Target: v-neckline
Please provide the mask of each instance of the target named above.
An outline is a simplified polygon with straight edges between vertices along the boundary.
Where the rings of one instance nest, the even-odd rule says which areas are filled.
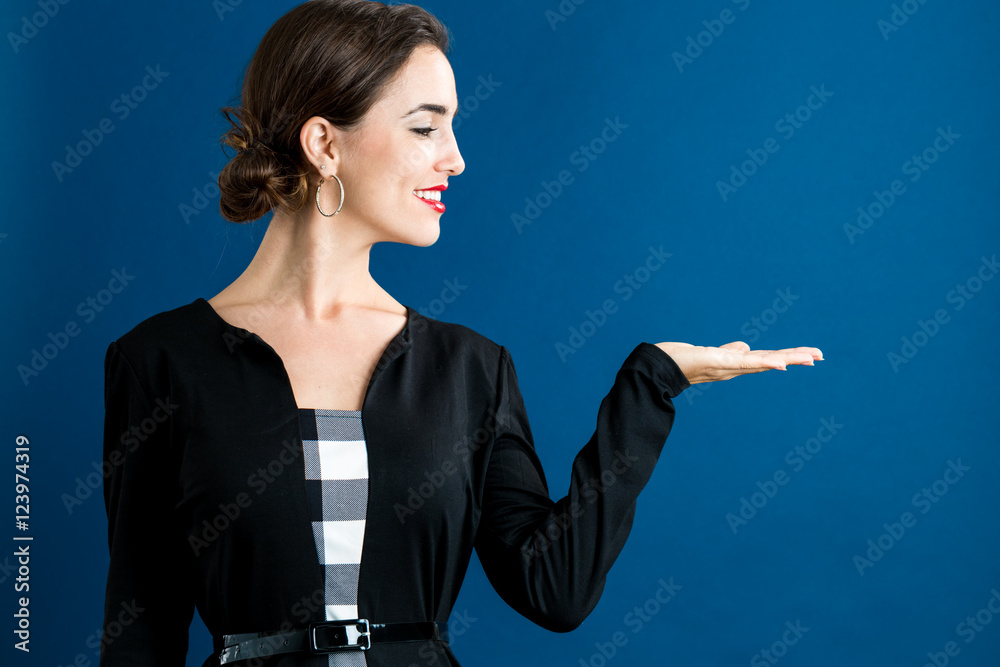
[[[406,308],[407,314],[406,322],[403,327],[389,342],[382,351],[369,379],[362,402],[361,410],[348,411],[363,414],[365,404],[367,403],[369,391],[380,371],[386,365],[410,346],[412,342],[412,327],[417,313],[410,305],[402,304]],[[281,365],[285,376],[285,382],[297,410],[308,409],[300,407],[295,399],[294,394],[284,361],[274,348],[257,333],[231,323],[220,315],[208,300],[198,296],[194,303],[202,305],[210,315],[214,319],[225,328],[235,331],[241,339],[254,338],[272,353]]]

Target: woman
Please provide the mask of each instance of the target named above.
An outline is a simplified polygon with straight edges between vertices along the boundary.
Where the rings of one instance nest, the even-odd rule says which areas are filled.
[[[109,345],[106,360],[105,456],[111,470],[105,489],[110,552],[101,665],[184,665],[189,624],[196,607],[214,637],[214,652],[204,665],[459,665],[447,644],[447,621],[474,548],[497,592],[519,613],[553,631],[572,631],[594,608],[632,524],[637,496],[647,482],[674,420],[673,398],[689,385],[819,360],[817,348],[751,352],[743,342],[714,348],[675,343],[640,343],[625,361],[598,412],[596,431],[574,460],[569,494],[553,503],[538,461],[509,350],[465,327],[423,317],[385,292],[369,275],[369,248],[385,240],[427,247],[438,239],[443,192],[465,166],[450,125],[458,104],[445,27],[421,8],[358,0],[312,0],[288,12],[267,32],[246,72],[240,107],[225,109],[233,127],[223,139],[238,152],[220,176],[222,215],[237,223],[275,212],[256,255],[243,274],[219,294],[151,317]]]

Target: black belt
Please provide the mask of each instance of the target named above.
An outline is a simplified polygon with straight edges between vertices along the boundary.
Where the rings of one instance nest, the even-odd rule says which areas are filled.
[[[247,659],[294,652],[329,653],[345,650],[369,650],[373,643],[438,640],[447,642],[447,624],[442,622],[407,622],[383,624],[370,623],[366,618],[311,623],[305,628],[283,632],[261,632],[224,635],[219,660],[220,665]]]

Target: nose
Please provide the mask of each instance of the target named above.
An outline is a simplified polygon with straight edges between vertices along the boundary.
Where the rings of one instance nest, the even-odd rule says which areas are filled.
[[[445,149],[442,158],[439,163],[438,168],[441,170],[450,172],[452,176],[456,176],[462,173],[465,167],[465,162],[458,148],[457,139],[453,133],[451,133],[451,139],[448,145]]]

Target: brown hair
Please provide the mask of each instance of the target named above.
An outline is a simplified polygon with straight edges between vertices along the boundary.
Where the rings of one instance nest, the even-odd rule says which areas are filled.
[[[233,127],[220,139],[222,144],[234,148],[238,152],[219,174],[221,216],[236,223],[256,220],[277,207],[294,213],[306,202],[309,192],[309,165],[304,158],[298,134],[308,118],[319,115],[345,131],[357,126],[419,45],[429,44],[448,54],[450,37],[447,28],[429,12],[412,4],[389,5],[368,0],[309,0],[286,13],[268,30],[247,67],[242,87],[240,106],[226,106],[220,110]]]

